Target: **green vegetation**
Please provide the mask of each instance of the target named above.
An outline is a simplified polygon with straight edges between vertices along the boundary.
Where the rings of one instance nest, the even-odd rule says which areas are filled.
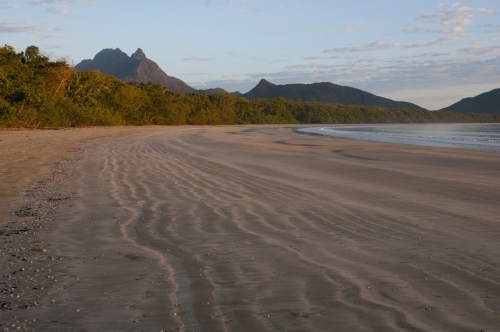
[[[127,84],[111,76],[95,71],[77,72],[65,61],[51,61],[49,57],[43,55],[36,46],[29,46],[25,52],[16,53],[11,46],[0,47],[0,127],[19,127],[36,128],[114,125],[211,125],[234,124],[302,124],[321,123],[327,124],[350,123],[406,123],[455,122],[500,122],[500,115],[444,112],[403,109],[399,110],[360,106],[325,104],[288,100],[281,98],[248,100],[231,94],[206,95],[195,93],[175,93],[163,87],[149,83],[139,85]]]

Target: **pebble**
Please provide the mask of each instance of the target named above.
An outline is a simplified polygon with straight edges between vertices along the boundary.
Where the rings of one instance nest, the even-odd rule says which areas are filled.
[[[23,320],[24,310],[49,304],[48,300],[43,301],[43,295],[40,291],[48,288],[56,279],[48,267],[54,267],[57,262],[63,261],[65,257],[59,257],[55,255],[56,250],[51,250],[52,255],[48,256],[50,244],[38,240],[38,236],[52,225],[51,216],[55,213],[54,208],[65,203],[70,197],[59,192],[58,188],[65,178],[69,167],[79,154],[77,152],[64,157],[52,167],[50,174],[26,190],[12,216],[0,226],[0,311],[12,311],[16,313],[16,317],[3,316],[0,326],[0,331],[21,330],[37,331],[37,319]],[[54,304],[55,300],[49,302]]]

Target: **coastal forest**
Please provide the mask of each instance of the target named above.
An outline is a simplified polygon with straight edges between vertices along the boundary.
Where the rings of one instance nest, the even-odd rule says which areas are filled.
[[[115,77],[96,71],[78,71],[65,60],[53,60],[44,54],[35,46],[28,46],[24,52],[16,52],[13,47],[6,45],[0,48],[0,127],[48,128],[61,127],[130,125],[218,125],[241,124],[332,124],[381,123],[431,123],[500,122],[500,114],[461,113],[412,109],[389,109],[377,107],[335,104],[326,104],[281,98],[262,98],[249,100],[243,97],[228,93],[210,95],[197,93],[176,93],[161,86],[150,83],[145,84],[125,83]]]

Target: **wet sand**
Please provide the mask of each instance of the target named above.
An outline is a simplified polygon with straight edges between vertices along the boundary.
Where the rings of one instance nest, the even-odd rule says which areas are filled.
[[[499,331],[500,322],[500,214],[500,153],[383,144],[297,134],[288,126],[232,126],[228,127],[146,127],[139,131],[97,140],[80,152],[69,153],[41,180],[37,181],[14,207],[16,215],[1,228],[0,328],[45,331],[171,331]]]

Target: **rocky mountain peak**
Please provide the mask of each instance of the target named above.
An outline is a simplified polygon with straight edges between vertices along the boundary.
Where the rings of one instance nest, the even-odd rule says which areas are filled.
[[[271,87],[276,85],[270,82],[265,79],[261,79],[257,86],[262,87]]]
[[[133,53],[131,57],[138,60],[142,60],[147,59],[147,58],[142,49],[140,48],[138,48],[135,53]]]
[[[147,58],[141,48],[138,48],[136,52],[129,56],[118,48],[115,49],[104,49],[95,55],[94,60],[86,59],[76,65],[76,69],[80,71],[98,70],[106,74],[112,75],[126,82],[144,83],[151,82],[166,87],[175,92],[191,93],[197,91],[184,82],[174,77],[168,75],[153,61]]]

